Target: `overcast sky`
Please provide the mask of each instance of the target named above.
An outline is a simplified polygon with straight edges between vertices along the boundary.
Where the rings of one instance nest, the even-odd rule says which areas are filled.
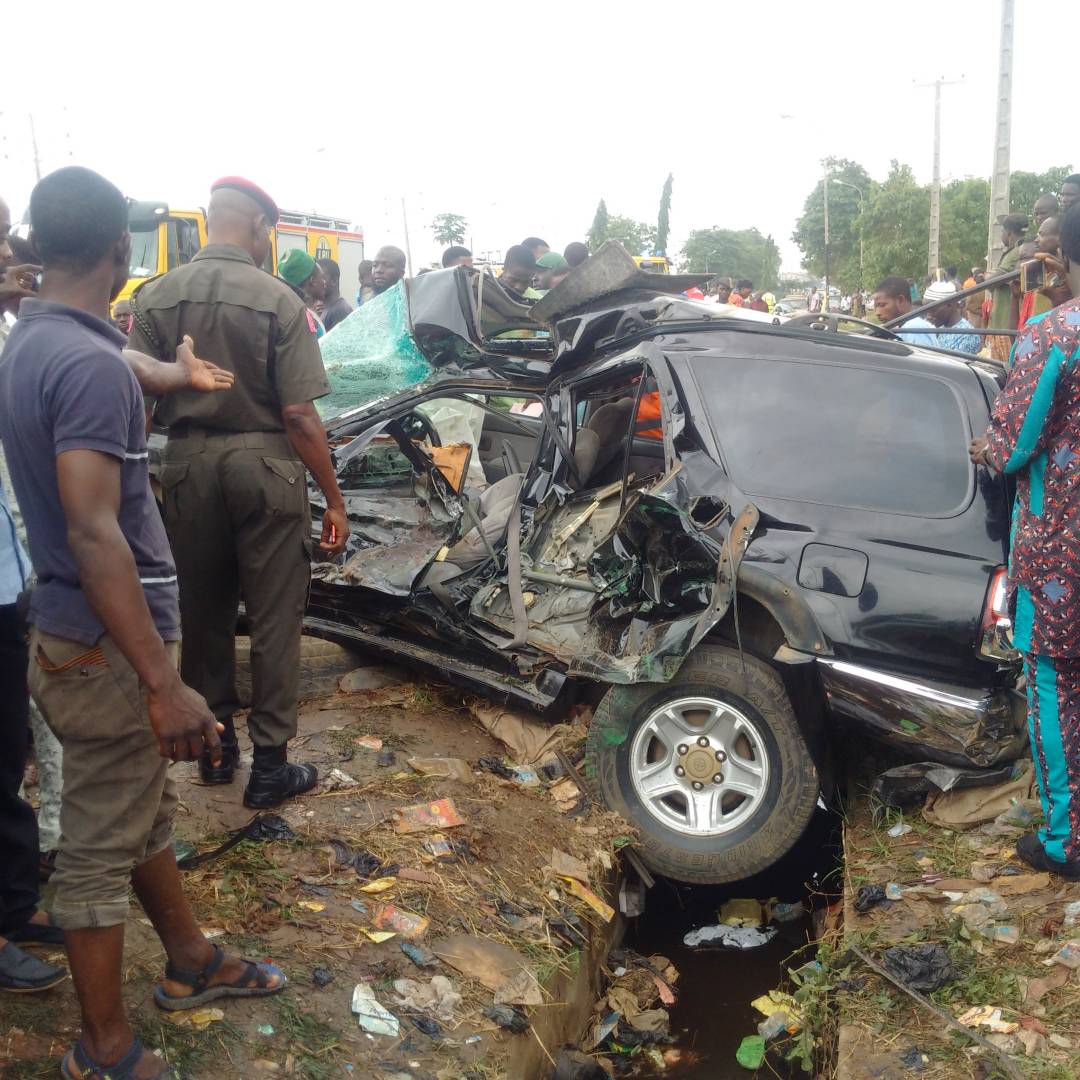
[[[558,248],[585,235],[600,196],[612,211],[655,222],[663,178],[673,171],[672,250],[696,227],[755,227],[777,238],[788,270],[799,266],[790,232],[826,155],[850,156],[881,180],[892,157],[911,164],[919,180],[930,180],[933,90],[914,86],[940,76],[964,81],[944,89],[942,170],[945,179],[989,174],[992,158],[1000,10],[997,0],[823,5],[802,2],[677,4],[602,0],[516,4],[493,1],[276,5],[142,2],[122,9],[96,1],[61,4],[45,0],[8,19],[0,116],[0,191],[19,214],[34,182],[28,111],[33,109],[43,172],[75,162],[100,170],[134,198],[164,199],[177,207],[205,204],[209,182],[223,174],[244,174],[262,185],[285,207],[341,215],[365,229],[369,255],[382,243],[404,244],[400,199],[406,199],[414,265],[437,256],[429,222],[442,210],[465,215],[475,252],[501,248],[536,233]],[[1080,135],[1059,114],[1080,20],[1078,0],[1017,0],[1012,168],[1035,170],[1080,162]]]

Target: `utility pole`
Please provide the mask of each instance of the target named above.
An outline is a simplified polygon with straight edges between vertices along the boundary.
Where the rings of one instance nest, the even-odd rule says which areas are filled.
[[[827,313],[829,309],[830,261],[829,216],[829,169],[828,160],[824,163],[823,186],[824,230],[824,267],[825,293],[823,310]]]
[[[36,132],[33,114],[29,113],[29,118],[35,174],[37,180],[41,181],[41,171],[38,145],[36,137]]]
[[[860,187],[850,182],[833,176],[831,182],[854,189],[858,195],[859,215],[859,288],[861,293],[864,287],[864,241],[863,218],[863,204],[864,194]]]
[[[932,177],[929,233],[928,272],[931,276],[940,265],[939,241],[940,237],[940,152],[941,130],[941,88],[945,85],[954,85],[960,80],[946,81],[942,76],[931,83],[916,84],[921,87],[933,86],[935,91],[934,118],[933,173]]]
[[[998,220],[1010,211],[1010,157],[1014,16],[1014,0],[1001,0],[1001,17],[998,90],[994,151],[994,165],[991,180],[987,266],[987,272],[992,273],[1003,253],[1002,235]]]

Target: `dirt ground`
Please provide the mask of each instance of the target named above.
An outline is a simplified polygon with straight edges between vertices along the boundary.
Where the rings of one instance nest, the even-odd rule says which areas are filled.
[[[297,799],[278,811],[296,835],[294,840],[246,841],[182,876],[200,924],[217,942],[253,960],[271,959],[285,970],[291,988],[271,999],[217,1002],[224,1016],[161,1013],[150,998],[163,969],[163,953],[140,908],[133,903],[125,942],[125,997],[140,1035],[188,1077],[236,1078],[278,1074],[314,1078],[345,1076],[490,1080],[513,1075],[521,1044],[538,1042],[537,1024],[523,1034],[510,1034],[481,1014],[493,1001],[492,989],[439,961],[420,967],[402,951],[403,933],[377,943],[369,935],[387,904],[430,921],[413,943],[435,947],[450,934],[469,934],[511,947],[524,958],[540,989],[541,1004],[521,1009],[534,1020],[565,1004],[551,993],[579,968],[595,929],[608,925],[549,867],[554,847],[586,863],[591,887],[610,898],[615,851],[625,839],[625,827],[613,816],[588,807],[580,814],[559,809],[546,781],[531,789],[477,768],[480,757],[511,757],[471,716],[459,692],[408,682],[304,703],[292,757],[345,773],[348,786]],[[69,981],[44,995],[5,995],[0,1003],[0,1076],[14,1080],[53,1077],[78,1028],[75,997]],[[253,817],[240,803],[250,754],[242,735],[243,767],[231,787],[203,787],[192,763],[173,766],[182,799],[177,831],[181,852],[209,851]],[[427,1014],[399,1005],[392,981],[406,977],[427,985],[433,975],[447,976],[463,1000],[434,1029]],[[394,830],[395,810],[449,797],[464,824],[406,834]],[[377,998],[401,1022],[399,1037],[367,1035],[349,1008],[355,985],[367,982]],[[409,758],[462,757],[471,768],[463,780],[418,775],[407,763]],[[364,875],[342,860],[367,852],[378,867]],[[566,744],[571,753],[584,728],[580,724]],[[386,891],[370,891],[373,882],[394,882]]]
[[[869,801],[863,797],[852,810],[845,829],[847,884],[842,941],[835,952],[848,967],[834,977],[839,1028],[837,1076],[845,1080],[907,1080],[916,1075],[927,1080],[1006,1076],[1064,1080],[1080,1075],[1080,988],[1072,968],[1053,959],[1066,943],[1080,938],[1080,929],[1065,909],[1080,898],[1080,884],[1032,872],[1014,857],[1014,839],[1029,829],[990,821],[968,828],[946,828],[925,818],[922,808],[885,811],[875,823]],[[844,950],[855,946],[880,964],[890,946],[943,945],[952,964],[951,979],[927,997],[944,1015],[930,1011]],[[897,885],[901,896],[857,913],[854,906],[860,886]],[[971,1009],[988,1006],[991,1025],[977,1023]],[[965,1020],[964,1030],[948,1025],[946,1017]],[[978,1043],[964,1031],[978,1035],[991,1044]]]

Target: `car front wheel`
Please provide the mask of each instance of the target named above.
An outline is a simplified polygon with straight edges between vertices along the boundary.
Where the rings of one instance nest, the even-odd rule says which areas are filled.
[[[648,867],[664,875],[692,883],[719,883],[742,880],[768,868],[795,845],[811,817],[820,790],[817,772],[780,678],[766,663],[722,646],[702,645],[687,659],[673,682],[613,687],[603,699],[590,726],[585,769],[599,799],[638,827],[640,851]]]

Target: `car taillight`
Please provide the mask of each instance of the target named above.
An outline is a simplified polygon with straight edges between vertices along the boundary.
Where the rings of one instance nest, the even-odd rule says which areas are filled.
[[[979,655],[987,659],[998,661],[1014,661],[1019,655],[1013,646],[1012,637],[1012,625],[1007,606],[1007,569],[1002,567],[993,572],[987,594],[979,637]]]

